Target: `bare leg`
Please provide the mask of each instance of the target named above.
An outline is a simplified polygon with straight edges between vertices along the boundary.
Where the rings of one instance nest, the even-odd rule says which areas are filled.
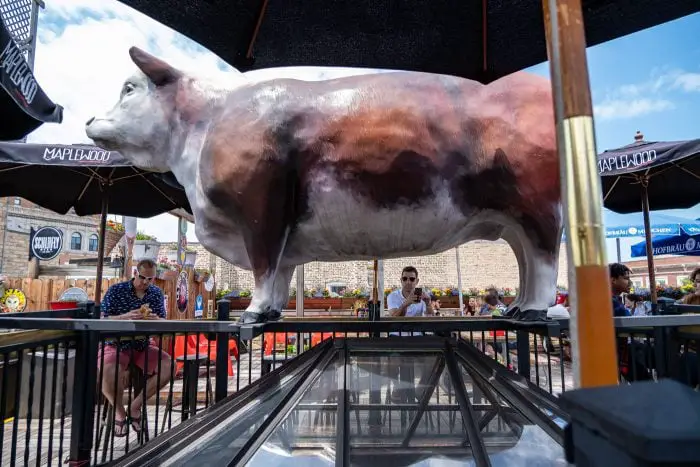
[[[145,398],[144,397],[144,390],[132,401],[130,408],[130,417],[140,419],[141,409],[145,401],[149,400],[156,392],[169,383],[170,379],[171,358],[166,354],[162,352],[160,366],[161,370],[159,374],[158,374],[156,366],[156,373],[146,379]]]
[[[117,363],[111,363],[103,365],[102,390],[103,394],[114,408],[115,412],[115,420],[120,426],[128,418],[124,407],[123,399],[124,391],[123,373],[120,367]],[[120,435],[124,428],[115,428],[117,431],[116,435]],[[116,388],[115,385],[115,377],[116,379]]]

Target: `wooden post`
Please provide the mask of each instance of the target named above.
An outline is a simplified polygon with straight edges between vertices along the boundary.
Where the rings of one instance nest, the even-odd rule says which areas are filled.
[[[566,226],[568,259],[573,263],[574,277],[568,277],[573,282],[571,300],[571,327],[575,385],[579,387],[591,387],[617,384],[617,360],[613,322],[610,279],[606,260],[602,215],[601,184],[596,165],[596,150],[590,89],[586,57],[586,47],[581,0],[542,0],[548,52],[552,81],[562,188]]]
[[[296,267],[296,297],[295,301],[296,305],[296,317],[304,317],[304,286],[305,282],[304,277],[304,266],[303,264]]]

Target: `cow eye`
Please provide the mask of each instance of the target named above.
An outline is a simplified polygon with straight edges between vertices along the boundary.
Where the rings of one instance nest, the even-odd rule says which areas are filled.
[[[134,87],[132,84],[128,83],[126,83],[123,88],[122,93],[123,95],[127,95],[131,93],[134,89]]]

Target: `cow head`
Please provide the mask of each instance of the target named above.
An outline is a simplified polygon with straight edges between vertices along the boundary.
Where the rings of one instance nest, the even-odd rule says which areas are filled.
[[[128,50],[131,58],[140,70],[125,81],[117,104],[103,116],[91,118],[86,124],[86,133],[97,145],[105,149],[117,151],[137,166],[143,169],[160,172],[168,171],[168,157],[172,151],[174,122],[178,89],[183,82],[183,73],[161,60],[133,46]]]

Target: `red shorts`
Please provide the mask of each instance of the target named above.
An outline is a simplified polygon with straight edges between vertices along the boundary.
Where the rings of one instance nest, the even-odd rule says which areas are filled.
[[[148,376],[155,374],[158,370],[158,364],[159,360],[169,360],[169,354],[163,351],[157,346],[151,345],[145,350],[137,350],[125,349],[118,352],[119,365],[122,369],[126,369],[130,362],[131,362],[145,372],[148,368]],[[117,347],[112,345],[105,345],[98,353],[98,368],[104,360],[104,364],[114,364],[117,360]],[[161,363],[161,371],[169,371],[170,362],[166,363]]]

